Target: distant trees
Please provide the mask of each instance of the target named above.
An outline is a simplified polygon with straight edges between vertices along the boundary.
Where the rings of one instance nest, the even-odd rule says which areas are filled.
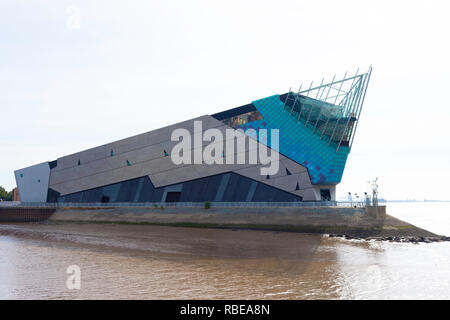
[[[4,201],[12,201],[13,199],[13,191],[7,192],[1,185],[0,188],[0,199],[2,199]]]

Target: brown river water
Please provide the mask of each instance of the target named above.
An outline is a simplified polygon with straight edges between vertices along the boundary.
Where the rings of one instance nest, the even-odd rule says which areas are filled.
[[[318,235],[276,232],[255,231],[98,224],[0,224],[0,299],[433,299],[450,299],[450,242],[413,244],[336,239]],[[450,235],[450,203],[390,203],[387,210],[391,215],[438,234]],[[69,289],[66,283],[69,276],[66,272],[68,267],[74,265],[80,268],[80,289]]]

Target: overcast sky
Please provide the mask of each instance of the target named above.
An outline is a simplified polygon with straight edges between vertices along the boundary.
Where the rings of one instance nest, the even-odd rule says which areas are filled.
[[[357,67],[367,69],[372,64],[374,69],[352,151],[349,156],[342,182],[338,187],[338,196],[349,192],[364,192],[367,180],[379,177],[380,194],[389,199],[412,198],[449,199],[450,163],[449,107],[450,77],[450,1],[245,1],[130,1],[0,0],[0,184],[9,189],[15,186],[13,170],[28,166],[201,115],[218,112],[297,87],[301,84],[350,71],[355,72]],[[76,10],[81,14],[78,29]]]

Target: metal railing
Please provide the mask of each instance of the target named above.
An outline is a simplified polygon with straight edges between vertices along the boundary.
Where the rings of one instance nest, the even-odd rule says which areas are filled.
[[[205,202],[110,202],[106,203],[98,202],[56,202],[52,203],[36,202],[0,202],[0,207],[22,207],[45,208],[64,208],[73,207],[78,208],[101,207],[105,208],[128,207],[146,207],[150,208],[161,207],[205,207]],[[362,208],[366,206],[365,202],[316,201],[318,202],[209,202],[211,207],[337,207],[353,207]]]
[[[361,208],[365,208],[367,205],[368,204],[364,201],[351,201],[353,202],[347,201],[340,201],[335,204],[339,207],[346,207]]]

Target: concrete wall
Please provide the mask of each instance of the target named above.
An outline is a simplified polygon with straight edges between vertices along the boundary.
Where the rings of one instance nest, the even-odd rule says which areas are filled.
[[[373,218],[380,220],[386,219],[387,214],[386,213],[386,206],[367,206],[369,207],[365,207],[365,212],[370,216]]]
[[[215,207],[208,209],[189,207],[168,207],[163,209],[157,208],[111,208],[107,209],[99,208],[60,208],[51,216],[50,221],[57,222],[71,221],[90,222],[113,222],[136,223],[165,224],[179,225],[181,224],[227,226],[248,227],[254,226],[267,227],[279,226],[279,228],[295,229],[297,227],[304,227],[321,228],[356,227],[373,226],[374,220],[366,215],[362,208],[316,207],[265,207],[235,207],[231,208]],[[308,229],[298,229],[306,231]]]
[[[44,162],[33,166],[17,170],[14,172],[20,198],[22,202],[47,202],[47,194],[49,185],[50,169],[48,162]]]

